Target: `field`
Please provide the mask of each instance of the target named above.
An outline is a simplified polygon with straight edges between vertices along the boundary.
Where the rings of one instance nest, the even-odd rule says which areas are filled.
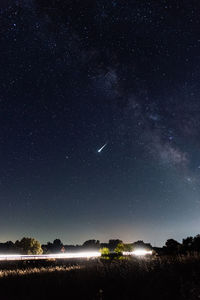
[[[0,299],[4,300],[11,299],[75,299],[97,299],[101,300],[106,299],[170,299],[188,299],[186,300],[200,299],[200,256],[196,254],[194,255],[156,258],[150,259],[135,259],[137,258],[110,261],[108,260],[100,260],[72,262],[60,261],[51,261],[44,263],[39,262],[22,264],[24,263],[1,263],[0,268]]]

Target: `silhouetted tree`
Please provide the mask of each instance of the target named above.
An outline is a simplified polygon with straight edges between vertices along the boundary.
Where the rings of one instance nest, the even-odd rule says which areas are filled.
[[[13,253],[17,252],[17,250],[15,245],[12,241],[8,241],[4,243],[0,243],[0,253]]]
[[[83,243],[83,247],[85,248],[92,249],[99,249],[100,247],[100,242],[99,240],[91,239],[92,240],[88,240]]]
[[[170,254],[174,254],[179,252],[181,248],[181,244],[175,240],[173,239],[168,239],[165,244],[165,248],[167,253]]]
[[[100,248],[109,248],[109,244],[107,243],[100,243]]]
[[[48,242],[46,246],[47,252],[48,253],[53,253],[53,244],[54,243]]]
[[[183,239],[182,243],[184,246],[191,247],[193,243],[193,237],[188,237],[185,239]]]
[[[63,244],[60,239],[55,239],[53,242],[54,247],[57,247],[58,248],[63,246]]]
[[[60,253],[63,247],[63,244],[60,239],[55,239],[53,242],[51,250],[51,253]]]
[[[187,238],[182,240],[182,248],[183,252],[190,251],[194,250],[193,249],[193,245],[194,241],[193,237],[187,237]]]
[[[124,250],[125,252],[129,252],[133,251],[133,245],[131,244],[124,244]]]
[[[147,249],[151,250],[152,248],[151,244],[149,243],[144,243],[143,240],[139,240],[135,242],[132,244],[132,245],[134,249],[139,248]]]
[[[192,249],[195,251],[200,251],[200,235],[199,234],[197,235],[193,238],[192,246]]]
[[[123,241],[118,239],[110,239],[108,245],[108,246],[110,250],[110,251],[114,251],[117,246],[119,243],[123,243]]]

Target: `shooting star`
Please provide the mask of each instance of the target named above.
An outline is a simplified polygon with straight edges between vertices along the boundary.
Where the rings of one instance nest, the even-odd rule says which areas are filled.
[[[98,153],[102,153],[100,152],[107,146],[107,142],[106,144],[104,144],[101,148],[97,150]]]

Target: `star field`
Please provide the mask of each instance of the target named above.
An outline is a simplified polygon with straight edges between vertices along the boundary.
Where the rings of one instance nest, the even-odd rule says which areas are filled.
[[[26,235],[35,237],[43,242],[59,237],[64,243],[81,243],[90,238],[106,241],[110,238],[119,238],[127,242],[139,239],[161,246],[168,237],[179,240],[188,235],[197,235],[200,222],[199,214],[200,202],[200,101],[199,81],[200,77],[200,6],[198,1],[118,1],[42,0],[16,1],[8,0],[0,4],[0,143],[0,240],[14,240]],[[100,154],[96,151],[106,144]]]

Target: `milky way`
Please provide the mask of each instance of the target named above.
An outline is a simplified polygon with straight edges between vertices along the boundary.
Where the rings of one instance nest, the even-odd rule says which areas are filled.
[[[16,239],[25,235],[32,235],[45,242],[57,237],[68,243],[78,243],[90,238],[97,238],[104,241],[110,238],[120,238],[125,241],[140,239],[161,245],[169,236],[179,240],[186,236],[197,234],[200,223],[199,215],[200,169],[200,116],[199,88],[200,68],[200,26],[199,22],[200,6],[198,1],[161,1],[151,2],[90,0],[84,1],[57,1],[49,0],[13,1],[0,1],[0,41],[1,45],[0,94],[0,145],[1,170],[0,181],[0,240]],[[95,148],[109,140],[109,150],[99,156],[95,155]]]

